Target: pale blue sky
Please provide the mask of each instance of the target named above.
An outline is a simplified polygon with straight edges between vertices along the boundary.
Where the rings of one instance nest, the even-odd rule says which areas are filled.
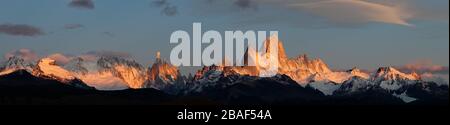
[[[0,24],[24,24],[40,28],[45,34],[33,37],[10,35],[0,33],[0,55],[8,52],[23,48],[32,49],[42,56],[54,53],[60,53],[77,55],[91,51],[114,51],[130,53],[141,64],[148,65],[153,62],[155,52],[160,50],[163,57],[168,59],[170,51],[173,46],[169,45],[169,39],[172,32],[178,30],[192,30],[192,22],[203,22],[203,31],[210,30],[217,30],[223,33],[226,30],[278,30],[287,52],[290,57],[305,53],[313,57],[321,58],[334,69],[347,69],[356,66],[366,69],[372,69],[382,66],[397,66],[424,60],[431,60],[434,64],[448,66],[449,62],[449,29],[448,12],[443,12],[448,10],[448,0],[430,0],[426,2],[415,0],[414,5],[424,8],[432,6],[435,11],[428,11],[437,15],[443,13],[447,15],[442,18],[422,17],[413,18],[406,20],[414,26],[408,26],[379,22],[367,22],[355,24],[350,23],[343,25],[328,21],[323,17],[285,6],[276,4],[268,4],[261,2],[255,5],[257,7],[241,8],[232,5],[233,0],[228,4],[204,2],[207,0],[168,0],[169,4],[177,8],[178,13],[172,16],[162,14],[163,7],[157,7],[151,4],[155,0],[94,0],[95,8],[88,9],[69,7],[70,0],[0,0]],[[84,27],[69,30],[63,27],[68,24],[80,24]]]

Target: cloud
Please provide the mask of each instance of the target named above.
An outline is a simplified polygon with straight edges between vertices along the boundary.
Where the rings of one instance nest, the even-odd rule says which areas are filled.
[[[426,20],[444,20],[448,21],[448,3],[438,6],[431,4],[432,2],[426,2],[419,0],[200,0],[194,2],[194,9],[199,11],[194,13],[215,14],[222,12],[235,13],[236,16],[240,16],[238,22],[255,23],[279,22],[285,24],[310,27],[357,27],[378,23],[390,24],[410,27],[415,25],[411,22]],[[259,11],[253,11],[252,16],[248,16],[247,8],[257,7]],[[236,7],[242,8],[236,13]],[[273,11],[266,11],[268,10],[275,10]]]
[[[409,64],[403,65],[405,66],[401,66],[395,67],[401,71],[406,72],[416,72],[420,74],[426,73],[437,74],[449,74],[449,67],[438,65],[433,64],[431,61],[423,60],[421,61],[417,61]]]
[[[425,1],[421,0],[395,0],[402,2],[402,4],[401,8],[406,11],[411,15],[412,19],[419,20],[447,21],[448,23],[449,15],[449,10],[448,12],[449,6],[449,1],[447,0],[429,0]]]
[[[421,76],[422,80],[427,81],[432,81],[441,85],[449,85],[449,74],[436,74],[428,73],[425,73],[421,74]]]
[[[132,59],[132,58],[131,54],[125,52],[109,51],[90,51],[82,54],[74,55],[58,53],[51,54],[46,57],[55,60],[58,65],[65,65],[69,63],[72,60],[79,57],[88,62],[93,62],[97,61],[99,57],[118,57],[126,59]]]
[[[99,56],[87,54],[83,54],[78,56],[79,57],[86,61],[90,62],[97,61],[98,57]]]
[[[86,9],[94,9],[95,7],[94,2],[91,0],[71,0],[71,1],[68,5],[68,6],[77,8]]]
[[[337,23],[362,24],[372,22],[379,22],[384,23],[401,25],[408,26],[412,26],[412,24],[408,23],[408,19],[410,19],[412,15],[398,6],[392,6],[379,3],[371,2],[360,0],[329,0],[325,1],[321,1],[308,3],[295,3],[288,6],[293,7],[315,15],[323,17],[332,22]]]
[[[125,52],[109,51],[92,51],[88,52],[82,55],[90,55],[100,57],[117,57],[126,58],[130,58],[132,57],[131,54]]]
[[[254,0],[235,0],[233,4],[238,7],[243,9],[247,9],[251,8],[256,9],[257,7],[256,3],[254,2],[252,1]]]
[[[20,50],[16,50],[6,53],[4,56],[5,59],[8,59],[15,56],[18,57],[19,57],[25,60],[26,61],[36,61],[38,58],[37,54],[32,50],[28,49],[18,49]]]
[[[59,53],[54,53],[56,54],[52,54],[46,57],[54,60],[55,60],[55,62],[59,65],[64,65],[70,62],[73,58],[73,56],[70,56]]]
[[[81,24],[66,24],[65,26],[64,24],[64,29],[75,29],[81,28],[85,27]]]
[[[178,14],[178,10],[177,6],[173,5],[167,0],[155,0],[151,3],[156,7],[161,8],[161,14],[168,16],[174,16]]]
[[[116,35],[114,33],[106,31],[107,32],[102,32],[102,34],[107,36],[110,37],[115,37]]]
[[[36,27],[30,25],[22,24],[0,24],[0,34],[3,34],[15,36],[37,36],[42,35],[44,34],[42,30]]]
[[[174,6],[170,5],[172,6],[167,6],[163,8],[162,13],[165,15],[170,16],[174,16],[178,13],[177,8],[178,7]]]
[[[228,8],[232,7],[231,9],[235,10],[236,8],[236,7],[240,10],[247,10],[252,9],[256,10],[258,6],[258,3],[263,3],[265,2],[260,2],[260,0],[225,0],[199,0],[201,4],[205,4],[205,3],[209,6],[214,6],[212,7],[216,9],[219,8],[226,6],[230,6]],[[194,2],[194,4],[200,4],[195,2]],[[203,7],[199,9],[204,9]]]
[[[415,72],[419,74],[424,81],[431,81],[437,83],[441,85],[448,85],[449,81],[449,67],[433,64],[433,62],[429,60],[420,60],[401,66],[396,66],[395,68],[402,72],[409,73]]]

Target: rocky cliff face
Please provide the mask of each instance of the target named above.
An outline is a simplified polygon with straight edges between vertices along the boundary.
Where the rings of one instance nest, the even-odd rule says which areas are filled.
[[[146,87],[149,88],[155,88],[161,90],[166,90],[175,86],[181,85],[185,83],[185,78],[180,73],[177,67],[174,66],[162,59],[161,60],[160,54],[158,51],[156,55],[156,60],[154,64],[147,70],[147,78]]]
[[[305,55],[298,56],[298,57],[290,60],[287,56],[282,42],[278,40],[278,35],[273,35],[265,41],[262,49],[258,52],[253,48],[248,48],[244,56],[244,62],[245,66],[241,66],[227,67],[223,66],[211,67],[209,68],[214,68],[214,70],[224,70],[225,75],[230,74],[236,73],[241,75],[260,76],[267,70],[266,64],[273,65],[277,65],[278,68],[275,74],[284,74],[290,77],[296,81],[301,84],[305,84],[310,82],[311,77],[315,76],[320,75],[324,76],[324,80],[327,78],[334,78],[330,80],[342,82],[344,78],[336,78],[339,77],[334,72],[330,70],[326,64],[320,59],[310,59]],[[202,76],[201,74],[205,72],[206,68],[196,73],[196,79]],[[272,48],[274,46],[278,47],[276,49]],[[277,49],[277,53],[272,52]],[[265,58],[261,61],[260,58]],[[275,41],[278,44],[274,44]],[[272,58],[271,56],[277,56]]]
[[[145,70],[141,65],[134,61],[121,58],[117,57],[100,57],[100,58],[97,62],[97,64],[99,68],[99,72],[105,73],[109,72],[113,74],[115,76],[121,79],[131,88],[144,88],[146,79]]]

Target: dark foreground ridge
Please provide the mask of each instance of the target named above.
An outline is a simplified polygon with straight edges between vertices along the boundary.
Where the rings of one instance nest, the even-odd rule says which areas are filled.
[[[312,105],[316,106],[361,105],[390,105],[394,106],[403,105],[448,105],[448,87],[427,87],[440,93],[429,93],[422,91],[421,86],[413,86],[407,89],[419,100],[408,103],[403,102],[400,98],[394,96],[388,92],[379,90],[375,88],[364,91],[326,96],[319,91],[307,86],[303,87],[285,75],[279,75],[269,78],[257,78],[250,76],[239,76],[233,75],[221,78],[213,84],[206,87],[202,87],[201,91],[192,90],[190,91],[184,90],[176,95],[168,94],[162,91],[154,89],[131,89],[116,91],[102,91],[77,87],[69,84],[61,83],[55,80],[47,79],[36,77],[24,70],[20,70],[0,77],[0,104],[3,105],[256,105]],[[234,84],[229,84],[231,80]]]
[[[13,119],[25,118],[29,121],[41,121],[46,118],[46,122],[53,121],[67,121],[85,123],[88,119],[90,123],[101,122],[102,124],[114,122],[116,124],[122,122],[129,124],[140,124],[144,121],[155,123],[205,124],[205,120],[183,120],[177,119],[178,113],[187,110],[195,112],[211,112],[219,116],[210,119],[207,123],[220,124],[259,124],[300,123],[305,124],[314,123],[339,123],[352,124],[361,123],[355,121],[369,121],[373,123],[386,123],[388,119],[390,123],[408,123],[425,122],[429,124],[440,123],[448,113],[448,89],[446,99],[434,97],[418,91],[419,95],[429,99],[409,103],[405,103],[400,99],[388,93],[376,89],[337,96],[326,96],[319,91],[307,86],[303,88],[285,75],[279,75],[275,77],[255,79],[249,76],[235,76],[223,77],[214,84],[203,87],[201,91],[189,91],[176,95],[172,95],[156,89],[131,89],[116,91],[101,91],[94,89],[89,89],[61,83],[57,81],[36,77],[25,71],[19,71],[0,77],[0,114],[4,114],[1,121],[11,120],[15,123],[22,122]],[[235,119],[223,120],[224,111],[246,112],[246,110],[265,111],[270,111],[272,119],[267,120]],[[222,85],[231,81],[237,81],[232,84]],[[125,120],[127,119],[138,119],[136,120]],[[78,118],[83,120],[74,120]]]

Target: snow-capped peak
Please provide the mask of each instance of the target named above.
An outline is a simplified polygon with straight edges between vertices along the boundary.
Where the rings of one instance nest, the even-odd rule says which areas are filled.
[[[31,62],[27,62],[22,58],[15,56],[13,56],[9,58],[5,63],[3,67],[9,69],[9,68],[20,69],[24,69],[32,66]]]
[[[98,64],[99,59],[93,59],[87,60],[81,57],[76,57],[72,59],[71,59],[63,68],[69,71],[76,77],[84,82],[89,85],[101,90],[121,90],[130,88],[128,83],[127,83],[120,77],[118,76],[123,76],[115,70],[116,69],[110,67],[110,68],[99,66],[99,63]],[[106,65],[104,61],[107,61],[105,60],[101,60],[104,62],[100,63],[100,64],[104,64]],[[107,63],[107,65],[113,65],[114,64]]]
[[[420,80],[420,76],[414,73],[410,74],[403,73],[392,67],[382,67],[377,70],[377,71],[372,77],[373,80]]]
[[[215,69],[220,68],[223,70],[225,77],[228,74],[232,74],[234,73],[242,75],[259,76],[263,74],[265,67],[258,65],[262,63],[267,64],[263,62],[257,62],[258,55],[262,56],[258,58],[266,58],[267,62],[271,65],[278,65],[277,74],[284,74],[290,77],[296,81],[300,83],[306,83],[310,81],[310,78],[314,78],[311,76],[317,76],[318,79],[320,75],[324,77],[321,78],[325,79],[333,73],[324,62],[320,59],[310,59],[305,55],[299,56],[298,58],[290,59],[287,57],[282,41],[277,38],[279,37],[275,34],[265,40],[262,50],[266,52],[261,54],[261,49],[258,53],[253,47],[248,47],[244,55],[244,64],[247,66],[237,67],[222,67],[210,68]],[[272,47],[277,47],[277,58],[269,58],[274,55]],[[338,75],[333,75],[333,81],[343,81],[342,78],[335,78],[341,76],[340,74]],[[195,74],[197,79],[205,75],[199,73]],[[250,62],[253,62],[257,65],[253,66],[249,66]],[[278,42],[277,46],[274,46],[273,42]],[[203,71],[202,73],[207,73],[207,71]]]
[[[145,69],[138,63],[133,60],[128,60],[123,58],[110,56],[112,57],[100,57],[97,62],[97,65],[99,69],[99,72],[109,72],[113,74],[115,76],[121,79],[126,83],[127,83],[130,88],[143,88],[145,83],[146,78],[145,77]]]
[[[37,66],[34,68],[33,73],[36,76],[44,77],[48,78],[52,78],[65,83],[69,82],[75,79],[76,79],[71,72],[68,71],[57,65],[56,66],[55,60],[48,58],[44,58],[40,60],[39,59]]]
[[[0,75],[3,75],[11,73],[18,70],[25,70],[29,72],[33,71],[32,70],[33,64],[34,63],[25,61],[26,60],[22,58],[17,56],[12,56],[5,62],[0,65]]]

